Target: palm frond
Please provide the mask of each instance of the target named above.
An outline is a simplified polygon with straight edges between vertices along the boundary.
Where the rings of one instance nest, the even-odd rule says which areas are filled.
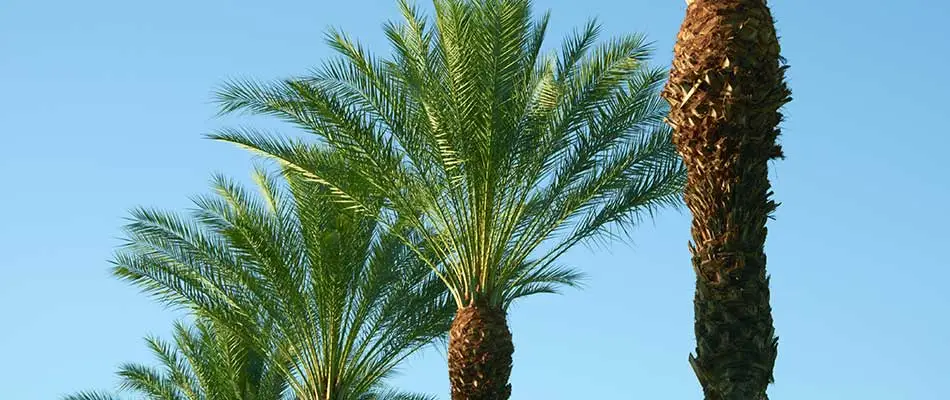
[[[361,396],[358,400],[438,400],[437,396],[401,392],[392,390],[387,391],[370,393]]]
[[[62,400],[120,400],[120,398],[116,396],[104,392],[88,391],[84,391],[62,397]]]
[[[174,341],[170,343],[155,337],[147,337],[145,342],[159,363],[159,368],[131,363],[122,365],[117,373],[120,378],[120,389],[136,394],[147,400],[290,400],[287,391],[287,381],[282,374],[277,373],[282,360],[264,356],[255,345],[225,326],[198,315],[193,325],[176,322],[173,330]],[[102,400],[115,398],[101,392],[81,392],[65,398],[69,400]],[[273,342],[277,338],[262,331],[261,342]]]

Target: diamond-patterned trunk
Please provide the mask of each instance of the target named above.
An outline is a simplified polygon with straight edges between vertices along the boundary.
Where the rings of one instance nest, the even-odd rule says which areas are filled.
[[[693,215],[691,253],[696,276],[695,315],[696,354],[690,360],[708,400],[767,400],[766,389],[771,380],[777,349],[769,300],[770,296],[764,249],[767,231],[766,221],[777,205],[772,201],[767,165],[770,159],[783,156],[776,142],[781,115],[778,109],[790,100],[790,93],[784,82],[784,67],[771,14],[765,0],[695,0],[690,2],[674,51],[674,61],[669,81],[662,94],[672,106],[668,121],[675,130],[674,141],[688,168],[688,179],[685,200]]]
[[[458,310],[450,331],[448,353],[449,374],[452,394],[452,400],[508,400],[512,388],[508,382],[512,368],[512,355],[514,350],[511,335],[506,320],[506,313],[501,308],[495,307],[472,305]]]

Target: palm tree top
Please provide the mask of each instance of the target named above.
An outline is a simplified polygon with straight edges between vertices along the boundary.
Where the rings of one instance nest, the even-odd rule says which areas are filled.
[[[290,389],[299,399],[355,399],[382,390],[381,383],[405,356],[443,336],[450,323],[453,309],[442,284],[406,245],[391,233],[404,225],[394,220],[387,229],[372,219],[360,218],[331,200],[325,190],[289,172],[282,180],[258,167],[253,176],[262,195],[256,197],[236,183],[219,175],[213,180],[215,195],[195,198],[196,209],[188,216],[147,209],[136,209],[126,227],[127,243],[114,258],[114,273],[170,304],[191,309],[198,315],[229,327],[269,359],[292,361],[274,365],[287,378]],[[401,237],[412,239],[412,233],[402,232]]]
[[[308,75],[270,83],[231,81],[216,94],[223,113],[246,112],[278,117],[317,137],[316,141],[277,137],[250,128],[224,129],[211,137],[237,144],[274,159],[311,180],[325,186],[338,203],[375,219],[393,212],[421,236],[417,242],[405,241],[441,277],[460,308],[480,302],[505,307],[515,298],[576,283],[580,273],[556,263],[559,256],[576,244],[604,232],[612,233],[661,207],[678,204],[684,171],[671,143],[670,132],[663,124],[664,104],[658,94],[665,72],[646,65],[650,50],[642,35],[622,35],[597,44],[601,27],[592,21],[572,34],[553,54],[541,52],[549,15],[533,18],[529,0],[435,0],[432,19],[404,0],[399,2],[404,21],[384,25],[393,52],[385,59],[371,54],[363,45],[338,31],[330,31],[326,41],[339,55]]]

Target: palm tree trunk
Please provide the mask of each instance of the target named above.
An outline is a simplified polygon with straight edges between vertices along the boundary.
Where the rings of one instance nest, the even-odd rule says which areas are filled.
[[[505,311],[501,308],[481,305],[472,305],[458,310],[450,330],[448,354],[449,374],[453,400],[508,400],[512,388],[508,382],[512,368],[512,355],[514,351],[512,337],[507,324]]]
[[[670,78],[663,95],[672,106],[668,121],[675,130],[674,141],[688,168],[688,179],[685,200],[693,215],[691,253],[697,280],[694,302],[695,314],[696,355],[689,358],[708,400],[764,400],[777,354],[777,339],[774,334],[764,247],[767,232],[766,221],[778,205],[772,200],[767,168],[769,159],[782,157],[781,148],[776,144],[781,118],[780,107],[791,99],[784,81],[784,67],[772,17],[765,0],[688,0],[687,14],[678,36]]]

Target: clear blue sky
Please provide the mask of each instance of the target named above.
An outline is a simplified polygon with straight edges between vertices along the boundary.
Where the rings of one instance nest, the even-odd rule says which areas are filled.
[[[249,157],[240,150],[201,138],[229,121],[215,118],[209,92],[229,76],[269,79],[302,72],[328,56],[321,34],[329,25],[341,27],[381,52],[387,49],[379,25],[397,14],[390,0],[315,1],[311,0],[232,1],[1,0],[0,9],[0,341],[0,400],[46,400],[80,389],[115,387],[114,367],[126,361],[152,362],[140,338],[147,333],[166,335],[175,315],[109,276],[107,263],[127,209],[140,205],[182,210],[191,195],[204,193],[213,170],[244,178],[250,171]],[[774,164],[773,183],[781,206],[771,227],[768,248],[775,320],[781,340],[772,400],[910,400],[947,398],[950,351],[950,262],[945,250],[950,234],[950,184],[947,79],[950,6],[940,0],[773,1],[795,100],[788,106],[783,141],[788,159]],[[565,259],[590,273],[586,289],[559,296],[534,297],[517,304],[510,315],[516,348],[512,399],[699,399],[700,390],[686,359],[693,347],[692,308],[693,274],[686,251],[688,214],[671,212],[635,230],[634,243],[576,250]],[[682,0],[537,1],[537,9],[553,9],[552,43],[590,16],[599,16],[607,33],[642,31],[657,43],[656,62],[667,64],[685,5]],[[449,398],[444,356],[433,349],[409,360],[393,384]]]

